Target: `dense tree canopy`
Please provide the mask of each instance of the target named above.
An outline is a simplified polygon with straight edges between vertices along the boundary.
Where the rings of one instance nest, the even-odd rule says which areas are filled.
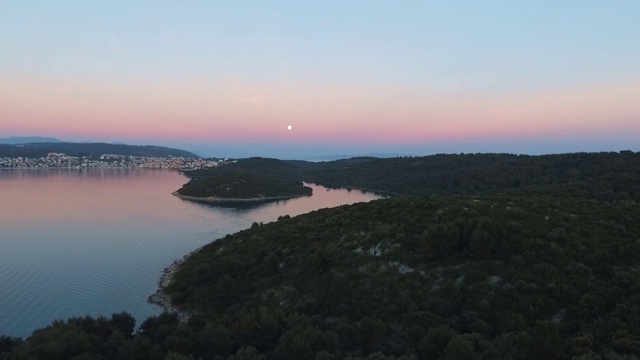
[[[190,172],[191,177],[204,177],[222,173],[239,171],[263,174],[318,183],[331,186],[370,189],[405,195],[430,194],[467,194],[521,191],[539,194],[550,194],[554,196],[576,196],[593,198],[601,200],[640,200],[640,153],[623,151],[618,153],[579,153],[536,156],[504,154],[458,154],[379,159],[375,158],[357,158],[318,163],[257,158],[242,159],[227,166]]]
[[[301,181],[263,176],[240,172],[233,173],[225,173],[205,178],[194,178],[177,191],[177,194],[204,198],[208,197],[245,199],[294,196],[311,195],[313,189],[303,186]]]
[[[180,269],[168,290],[175,302],[205,321],[226,326],[231,334],[231,351],[249,344],[265,355],[281,359],[280,352],[296,343],[304,348],[294,358],[313,358],[323,351],[334,357],[368,356],[379,351],[387,356],[414,356],[418,358],[460,358],[459,350],[487,360],[503,353],[516,358],[568,358],[592,354],[640,354],[640,304],[640,271],[636,270],[640,264],[640,208],[635,203],[599,203],[582,199],[561,199],[512,195],[465,197],[408,197],[329,209],[252,228],[214,242],[195,255]]]

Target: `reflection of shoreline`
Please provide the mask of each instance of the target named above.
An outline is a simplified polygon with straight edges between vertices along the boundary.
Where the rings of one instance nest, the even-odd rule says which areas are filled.
[[[199,197],[182,195],[177,193],[176,191],[171,194],[182,199],[212,204],[233,204],[237,203],[246,204],[256,204],[281,200],[285,200],[302,197],[308,196],[312,196],[312,194],[306,194],[285,196],[271,197],[247,198],[228,198],[206,197]]]
[[[381,196],[388,197],[392,197],[396,196],[400,197],[405,195],[388,191],[367,188],[346,186],[344,185],[338,185],[326,182],[312,181],[304,182],[302,183],[306,184],[313,184],[324,187],[327,189],[335,190],[339,189],[354,190],[358,190],[364,193],[370,193]]]

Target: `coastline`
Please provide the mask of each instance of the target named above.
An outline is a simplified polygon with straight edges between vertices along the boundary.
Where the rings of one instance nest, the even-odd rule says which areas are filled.
[[[306,194],[294,195],[271,197],[245,198],[229,198],[207,197],[201,197],[182,195],[177,192],[174,192],[171,194],[185,200],[217,204],[242,203],[258,203],[281,200],[286,200],[301,197],[308,196],[312,196],[312,194]]]
[[[166,294],[165,289],[170,283],[173,276],[181,264],[203,247],[199,247],[180,258],[167,267],[163,269],[162,274],[158,281],[158,290],[147,298],[148,303],[161,307],[165,312],[178,314],[177,315],[180,322],[185,322],[189,320],[190,316],[188,312],[180,310],[179,308],[172,304],[170,297]]]
[[[202,249],[203,246],[188,253],[179,259],[173,261],[170,265],[163,269],[162,273],[158,281],[158,288],[155,293],[148,296],[147,301],[149,303],[161,307],[165,312],[177,314],[178,318],[181,322],[185,322],[189,320],[190,316],[188,312],[181,310],[172,303],[170,297],[166,294],[165,290],[172,280],[173,275],[175,274],[181,264],[185,262],[190,257]],[[259,203],[271,201],[284,200],[307,196],[312,196],[307,194],[275,197],[247,198],[243,199],[237,198],[222,198],[208,197],[208,198],[188,196],[179,194],[176,191],[171,194],[185,200],[217,204],[250,203]]]

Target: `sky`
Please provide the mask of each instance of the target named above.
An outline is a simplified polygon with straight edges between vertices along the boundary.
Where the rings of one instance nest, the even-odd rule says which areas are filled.
[[[380,0],[276,1],[61,1],[0,0],[0,136],[49,136],[69,141],[97,141],[172,146],[215,157],[263,156],[293,159],[364,155],[425,155],[437,153],[499,152],[537,154],[589,151],[640,150],[640,0],[438,1]]]

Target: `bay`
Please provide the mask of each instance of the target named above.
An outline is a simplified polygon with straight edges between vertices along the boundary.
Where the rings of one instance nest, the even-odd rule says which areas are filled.
[[[140,322],[162,311],[159,307],[147,303],[148,296],[156,291],[158,280],[164,268],[191,251],[216,239],[249,227],[254,222],[271,222],[284,215],[294,216],[322,208],[378,199],[377,195],[354,190],[330,189],[312,184],[313,196],[271,203],[249,208],[219,207],[182,200],[170,194],[189,180],[184,175],[173,171],[117,169],[0,170],[0,334],[27,337],[34,329],[46,326],[54,320],[77,316],[108,316],[115,312],[128,311]]]

